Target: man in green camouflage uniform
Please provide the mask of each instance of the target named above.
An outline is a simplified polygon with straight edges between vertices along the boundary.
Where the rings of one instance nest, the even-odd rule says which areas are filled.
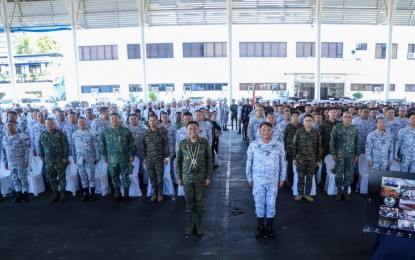
[[[147,169],[150,177],[150,181],[153,191],[153,195],[150,200],[150,201],[154,202],[157,198],[158,203],[163,201],[164,172],[164,165],[168,164],[169,158],[169,141],[167,135],[168,131],[164,128],[157,128],[158,123],[157,116],[152,113],[149,117],[149,127],[144,134],[143,140],[144,152],[144,164],[147,165]]]
[[[102,133],[101,151],[103,158],[108,165],[109,174],[111,175],[113,185],[115,190],[114,199],[117,202],[122,200],[120,192],[120,174],[123,187],[124,187],[124,199],[127,203],[129,200],[129,194],[130,180],[129,176],[132,171],[132,167],[131,162],[133,162],[136,153],[136,149],[133,135],[129,129],[121,125],[121,117],[116,113],[112,113],[110,116],[110,121],[111,127],[105,129]]]
[[[329,111],[328,118],[323,121],[321,126],[319,128],[321,140],[321,157],[323,162],[322,169],[322,176],[320,186],[324,188],[327,174],[325,165],[324,160],[327,155],[330,154],[330,144],[331,134],[332,130],[337,123],[340,123],[336,120],[337,112],[335,108],[336,107],[333,107],[329,109]]]
[[[304,127],[303,125],[299,123],[299,112],[295,110],[292,114],[292,120],[284,129],[283,133],[284,145],[286,153],[287,167],[287,178],[286,183],[288,187],[291,187],[293,183],[293,174],[294,176],[293,169],[293,142],[294,136],[297,130]]]
[[[179,179],[179,185],[184,186],[186,205],[186,209],[189,219],[189,223],[185,230],[185,234],[188,235],[192,234],[195,226],[198,235],[203,235],[202,220],[204,209],[205,186],[209,186],[213,170],[213,160],[211,148],[207,140],[199,136],[199,124],[195,121],[190,121],[187,125],[188,138],[181,141],[178,147],[176,159],[176,169]]]
[[[64,202],[66,199],[65,191],[66,187],[66,169],[68,164],[69,148],[68,142],[65,134],[61,131],[56,128],[54,120],[52,118],[48,118],[46,122],[46,131],[42,132],[40,136],[39,144],[40,150],[40,157],[45,166],[47,173],[49,177],[51,186],[53,191],[53,195],[49,202],[58,202],[56,201]],[[61,191],[60,198],[57,192],[60,185]]]
[[[351,124],[352,120],[352,116],[350,112],[347,111],[343,113],[343,123],[336,125],[333,129],[331,134],[330,149],[330,154],[332,155],[335,162],[336,185],[338,190],[335,200],[341,200],[343,193],[343,196],[346,201],[352,200],[348,193],[348,190],[353,180],[353,174],[354,166],[358,159],[359,153],[359,141],[358,130],[356,126]]]
[[[311,197],[312,179],[316,171],[317,163],[321,161],[320,154],[320,135],[318,131],[312,127],[314,120],[311,115],[305,115],[303,119],[304,128],[300,128],[296,131],[293,142],[294,143],[293,152],[293,163],[297,166],[298,178],[298,194],[295,198],[295,201],[299,201],[303,198],[304,194],[304,186],[305,188],[304,178],[306,175],[306,182],[305,197],[308,202],[312,202],[315,200]]]

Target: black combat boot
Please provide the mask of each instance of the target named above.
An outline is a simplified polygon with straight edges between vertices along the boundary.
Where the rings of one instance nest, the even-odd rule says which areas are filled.
[[[144,179],[144,178],[143,174],[139,174],[138,176],[140,184],[140,188],[143,189],[145,188]]]
[[[81,201],[88,201],[90,200],[90,196],[89,189],[87,188],[82,188],[83,193],[83,197],[82,197]]]
[[[258,225],[255,233],[255,237],[258,238],[263,236],[265,232],[264,222],[264,218],[257,218],[258,222]]]
[[[0,191],[0,202],[3,201],[3,196],[1,192],[1,189]]]
[[[29,194],[27,191],[23,193],[22,203],[23,202],[28,202],[30,200],[29,195]]]
[[[341,188],[338,188],[337,194],[335,198],[336,201],[340,201],[342,198],[342,192]]]
[[[352,199],[350,195],[348,193],[348,188],[345,187],[343,191],[343,199],[344,197],[345,201],[350,202]]]
[[[194,216],[193,216],[196,228],[197,235],[202,236],[204,233],[204,229],[203,231],[202,225],[203,213],[196,213],[198,214],[194,214]]]
[[[95,187],[91,187],[90,190],[91,188],[90,201],[95,201],[96,200],[95,195],[95,189],[96,191]]]
[[[59,197],[59,202],[61,202],[61,203],[66,201],[67,200],[66,191],[65,190],[61,190],[60,199]]]
[[[188,213],[188,216],[189,222],[185,229],[185,235],[187,236],[192,234],[194,229],[195,229],[195,221],[193,216],[195,215],[192,213]]]
[[[57,191],[55,190],[53,190],[53,194],[49,201],[51,203],[53,203],[59,201],[59,195]]]
[[[114,201],[117,202],[121,201],[122,199],[120,192],[120,188],[115,188],[114,191]]]
[[[124,188],[124,200],[125,202],[129,202],[130,201],[129,192],[129,188]]]
[[[266,229],[266,235],[271,238],[275,238],[276,236],[276,234],[273,227],[273,218],[267,218]]]
[[[16,192],[13,200],[13,203],[17,203],[21,202],[23,198],[22,191],[18,191],[20,192]]]

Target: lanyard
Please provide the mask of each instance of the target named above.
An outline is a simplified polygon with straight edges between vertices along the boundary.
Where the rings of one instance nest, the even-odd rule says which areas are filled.
[[[196,169],[198,173],[200,170],[197,164],[197,159],[199,152],[200,148],[200,144],[196,145],[196,146],[194,150],[193,149],[191,146],[187,145],[187,148],[189,153],[191,157],[191,170]]]

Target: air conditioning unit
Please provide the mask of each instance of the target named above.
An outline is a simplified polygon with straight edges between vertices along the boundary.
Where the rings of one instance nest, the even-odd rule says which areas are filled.
[[[159,92],[159,87],[151,87],[151,91],[155,92]]]
[[[120,93],[120,88],[113,88],[113,93]]]
[[[415,59],[415,53],[408,53],[408,59]]]
[[[99,88],[91,88],[91,93],[95,94],[99,93]]]
[[[222,91],[228,91],[229,89],[228,84],[223,84],[222,87]]]
[[[191,86],[184,86],[184,91],[186,92],[190,92],[191,90]]]
[[[272,85],[271,87],[272,91],[278,91],[279,90],[279,86],[277,85]]]
[[[381,92],[382,88],[380,87],[373,87],[373,91],[376,92]]]
[[[166,87],[166,92],[173,92],[174,91],[174,87]]]
[[[248,91],[253,91],[254,90],[254,86],[253,85],[249,85],[251,86],[248,86]]]

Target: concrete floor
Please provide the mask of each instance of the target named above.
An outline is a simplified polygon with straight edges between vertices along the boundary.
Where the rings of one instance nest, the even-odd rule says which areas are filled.
[[[319,189],[315,203],[300,202],[294,203],[292,193],[288,188],[280,189],[277,205],[277,215],[275,219],[275,226],[278,239],[263,238],[258,240],[254,236],[256,225],[253,198],[245,177],[246,147],[241,136],[232,131],[224,134],[220,141],[220,156],[221,166],[215,169],[213,181],[206,194],[204,227],[206,234],[202,237],[193,236],[186,239],[183,234],[187,221],[184,198],[180,197],[173,201],[168,197],[163,203],[150,203],[147,197],[134,198],[131,203],[114,203],[111,197],[99,197],[96,202],[81,202],[79,197],[72,197],[65,204],[48,204],[50,193],[44,193],[24,204],[13,204],[10,197],[0,203],[0,259],[186,259],[369,259],[373,253],[374,235],[362,233],[366,202],[366,196],[352,193],[352,202],[337,202]],[[244,213],[229,217],[225,206],[233,203],[241,207]]]

